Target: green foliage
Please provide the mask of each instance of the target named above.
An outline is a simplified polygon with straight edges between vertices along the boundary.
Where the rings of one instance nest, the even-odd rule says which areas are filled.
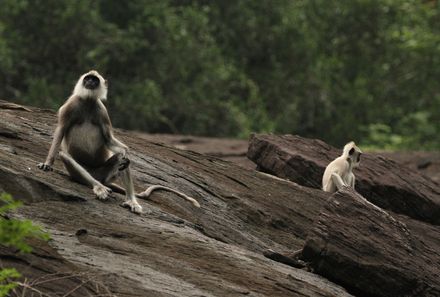
[[[49,235],[42,230],[39,226],[33,225],[31,221],[25,220],[8,219],[7,214],[21,206],[21,202],[14,200],[9,194],[2,193],[0,196],[0,245],[13,246],[22,252],[29,252],[33,249],[24,241],[28,238],[33,237],[45,240],[49,240]],[[4,268],[0,270],[0,297],[7,296],[9,291],[16,287],[16,283],[11,280],[20,277],[20,274],[14,269]]]
[[[4,297],[9,295],[7,294],[18,285],[17,284],[10,279],[19,278],[21,275],[14,269],[6,268],[4,269],[0,269],[0,297]]]
[[[440,88],[438,81],[440,74],[440,4],[436,1],[398,0],[369,0],[335,1],[320,0],[232,1],[176,0],[150,1],[136,0],[125,2],[114,0],[87,1],[27,0],[3,0],[0,12],[0,86],[0,97],[37,105],[56,108],[65,100],[79,74],[95,67],[110,80],[109,108],[115,126],[152,132],[245,137],[252,131],[300,134],[307,137],[317,137],[339,146],[352,139],[368,146],[397,149],[438,149],[440,145]]]
[[[380,149],[391,150],[395,150],[402,146],[403,141],[403,137],[399,135],[393,134],[390,127],[384,124],[377,123],[379,124],[372,124],[368,126],[366,130],[367,134],[367,140],[363,143],[363,147],[367,150],[375,150]]]
[[[33,237],[42,238],[40,239],[48,240],[49,238],[48,234],[43,231],[39,226],[33,225],[31,221],[27,220],[23,220],[9,219],[5,218],[6,213],[12,211],[21,206],[21,202],[14,200],[9,194],[2,193],[0,196],[0,243],[7,246],[13,246],[17,248],[22,252],[31,252],[31,248],[25,241],[26,238]]]

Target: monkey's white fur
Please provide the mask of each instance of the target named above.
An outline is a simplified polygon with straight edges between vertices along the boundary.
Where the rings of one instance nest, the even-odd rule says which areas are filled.
[[[343,150],[343,154],[334,160],[326,167],[322,180],[322,189],[327,192],[336,192],[337,190],[341,190],[344,186],[353,188],[354,190],[355,184],[355,177],[353,173],[353,168],[359,166],[360,161],[360,157],[362,152],[356,145],[353,140],[345,145]]]
[[[107,99],[108,85],[106,80],[95,70],[92,70],[87,73],[83,74],[75,85],[72,96],[73,94],[82,98],[96,98],[102,101],[108,100]],[[101,87],[96,89],[91,90],[84,87],[82,83],[85,76],[87,76],[88,75],[94,75],[99,78]]]

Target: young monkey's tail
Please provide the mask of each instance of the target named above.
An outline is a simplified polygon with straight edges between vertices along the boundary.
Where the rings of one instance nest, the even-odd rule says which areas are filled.
[[[136,194],[136,197],[143,198],[148,198],[153,191],[158,190],[163,190],[175,193],[176,194],[181,197],[190,202],[196,207],[200,208],[200,203],[199,205],[198,201],[191,197],[190,197],[183,193],[179,191],[165,186],[157,185],[153,185],[151,186],[150,186],[143,192]]]

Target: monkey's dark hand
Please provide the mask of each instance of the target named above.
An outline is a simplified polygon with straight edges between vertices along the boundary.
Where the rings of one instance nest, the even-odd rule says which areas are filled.
[[[123,157],[120,162],[118,170],[120,171],[124,170],[129,166],[130,162],[130,161],[127,157]]]
[[[53,170],[52,166],[45,163],[40,163],[36,166],[40,169],[44,171],[53,171]]]

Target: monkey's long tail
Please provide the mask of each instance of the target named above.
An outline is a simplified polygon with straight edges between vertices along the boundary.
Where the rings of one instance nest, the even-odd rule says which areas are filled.
[[[188,196],[185,194],[181,192],[165,186],[157,185],[153,185],[151,186],[150,186],[143,192],[136,194],[137,197],[142,198],[148,198],[153,191],[158,190],[163,190],[175,193],[176,194],[181,197],[190,202],[196,207],[200,208],[200,203],[199,205],[198,201],[193,198]]]

